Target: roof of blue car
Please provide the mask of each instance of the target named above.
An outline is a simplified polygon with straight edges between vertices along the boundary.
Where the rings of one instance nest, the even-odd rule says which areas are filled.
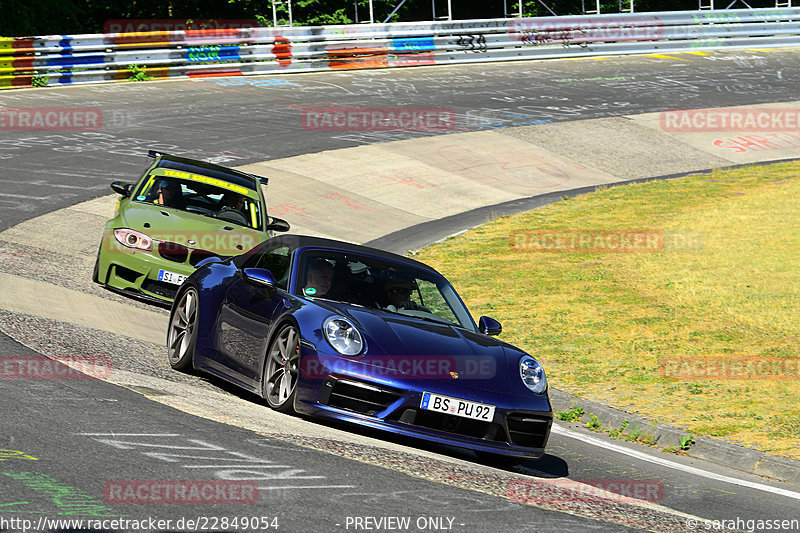
[[[337,240],[305,235],[291,234],[284,234],[272,238],[266,241],[272,243],[279,242],[288,244],[292,249],[303,248],[315,248],[355,252],[376,257],[403,262],[431,270],[436,271],[432,267],[408,257],[375,248],[370,247]]]

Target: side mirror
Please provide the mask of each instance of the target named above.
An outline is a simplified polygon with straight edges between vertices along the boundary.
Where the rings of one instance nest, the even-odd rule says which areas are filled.
[[[274,286],[276,282],[273,274],[269,270],[261,268],[245,268],[243,271],[243,275],[244,279],[258,285],[269,287]]]
[[[487,316],[481,316],[479,320],[479,328],[480,332],[490,336],[495,336],[499,335],[502,331],[502,327],[501,323],[494,319]]]
[[[275,217],[270,217],[270,223],[266,227],[266,229],[278,232],[285,232],[290,230],[290,224],[286,221],[282,219]]]
[[[120,181],[113,181],[110,186],[112,190],[125,197],[130,196],[132,184],[128,183],[124,183]]]

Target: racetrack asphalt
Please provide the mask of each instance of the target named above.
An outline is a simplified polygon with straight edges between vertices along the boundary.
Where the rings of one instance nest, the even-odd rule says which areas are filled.
[[[463,120],[464,134],[545,120],[559,123],[499,132],[512,138],[536,136],[536,130],[548,130],[556,146],[542,146],[551,157],[568,137],[578,142],[566,148],[584,166],[596,151],[590,141],[599,129],[607,131],[609,122],[581,123],[572,138],[566,122],[675,107],[675,97],[687,106],[762,104],[792,93],[787,83],[796,83],[796,57],[788,52],[745,51],[675,59],[631,58],[603,62],[571,61],[445,69],[350,73],[330,79],[322,74],[275,79],[207,80],[200,82],[170,82],[139,86],[117,85],[49,90],[38,93],[15,91],[0,94],[3,106],[95,106],[118,113],[119,128],[88,135],[84,133],[3,132],[0,156],[4,158],[1,226],[5,228],[51,210],[107,193],[108,182],[120,176],[120,164],[132,178],[143,166],[142,154],[154,143],[161,149],[231,165],[272,163],[279,155],[303,159],[303,153],[421,136],[410,132],[316,132],[302,129],[299,109],[331,104],[372,106],[423,105],[445,101]],[[719,496],[724,486],[682,480],[680,473],[656,471],[672,487],[681,487],[680,495],[671,492],[666,504],[708,517],[731,511],[731,501]],[[549,457],[538,466],[554,476],[565,475],[564,457],[571,464],[581,464],[585,476],[631,475],[613,456],[605,462],[578,462],[580,457],[596,457],[596,451],[579,443],[554,437]],[[33,442],[38,434],[75,435],[78,422],[71,407],[69,417],[48,418],[31,429],[8,425],[21,441],[10,440],[7,445]],[[24,316],[19,319],[4,313],[4,327],[14,329],[16,337],[36,327],[48,332],[55,343],[68,341],[63,322]],[[35,387],[2,387],[7,406],[35,403],[29,412],[56,412],[70,402],[37,405]],[[739,509],[755,516],[788,516],[788,506],[757,491],[751,496],[756,505]],[[638,163],[663,172],[662,156],[650,137],[637,144],[622,141],[619,145],[651,155],[651,160]],[[49,452],[45,444],[41,455],[51,457],[78,487],[90,481],[64,468],[55,446]],[[53,221],[50,237],[70,243],[93,235],[76,236],[69,226],[61,228]],[[731,164],[733,160],[690,146],[692,151],[712,163],[698,168]],[[608,154],[599,153],[594,170],[613,181]],[[4,354],[25,354],[24,348],[5,337],[0,343]],[[764,148],[762,158],[796,157],[790,150]],[[126,420],[119,412],[108,412],[96,424],[113,429],[112,420]],[[293,214],[303,227],[301,199],[283,216],[291,221]],[[620,177],[642,176],[641,167],[619,172]],[[549,98],[568,98],[559,105],[543,105]],[[188,113],[169,116],[168,109],[185,107]],[[543,521],[544,529],[557,529],[562,524]],[[219,428],[203,428],[204,434],[220,435]],[[125,396],[125,405],[138,403],[135,395]],[[664,90],[656,94],[641,93],[658,86]],[[5,418],[21,417],[6,407]],[[84,386],[83,380],[70,384],[75,390]],[[575,85],[581,86],[584,97],[577,96]],[[61,394],[49,388],[40,395]],[[539,80],[536,86],[524,85],[524,81]],[[649,475],[653,470],[642,470],[635,475]],[[71,445],[81,447],[79,440],[69,439]],[[717,80],[716,91],[706,81]],[[325,463],[325,455],[310,463]],[[422,514],[431,509],[415,505]],[[355,505],[348,512],[366,509]],[[698,63],[684,69],[683,62]],[[342,192],[328,189],[326,196]],[[630,91],[620,90],[627,81]]]

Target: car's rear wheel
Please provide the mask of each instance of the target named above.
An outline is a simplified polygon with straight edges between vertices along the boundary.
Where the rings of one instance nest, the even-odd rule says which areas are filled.
[[[183,292],[174,308],[171,315],[167,342],[169,362],[172,368],[184,371],[192,366],[197,336],[198,293],[194,287],[189,287]]]
[[[289,413],[294,411],[293,405],[299,376],[299,363],[300,359],[299,340],[299,333],[294,325],[288,324],[281,328],[270,344],[267,352],[264,373],[262,380],[262,394],[270,407],[280,412]]]

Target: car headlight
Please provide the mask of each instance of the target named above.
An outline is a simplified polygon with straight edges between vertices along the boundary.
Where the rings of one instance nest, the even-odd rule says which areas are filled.
[[[133,248],[148,251],[152,251],[152,240],[149,236],[137,231],[129,229],[114,229],[114,236],[119,243],[129,248]]]
[[[547,384],[545,373],[541,365],[531,356],[525,355],[520,359],[519,368],[520,376],[524,384],[534,393],[539,394],[545,391]]]
[[[364,346],[364,341],[358,329],[349,321],[341,317],[329,317],[323,324],[323,330],[326,338],[333,348],[342,355],[354,356],[360,353]]]

